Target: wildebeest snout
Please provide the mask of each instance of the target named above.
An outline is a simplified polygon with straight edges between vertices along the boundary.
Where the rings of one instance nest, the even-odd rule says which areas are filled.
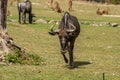
[[[67,51],[67,42],[65,38],[62,38],[61,41],[61,51],[62,53],[66,53]]]

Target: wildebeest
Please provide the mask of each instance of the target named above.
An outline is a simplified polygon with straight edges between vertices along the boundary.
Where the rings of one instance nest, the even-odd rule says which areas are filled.
[[[74,62],[73,57],[73,50],[75,41],[80,32],[80,26],[78,21],[76,17],[71,15],[67,12],[65,12],[60,22],[59,26],[57,30],[53,30],[53,26],[51,29],[49,33],[49,34],[53,35],[57,34],[58,35],[61,48],[61,52],[64,58],[64,60],[67,64],[68,63],[68,59],[66,58],[65,54],[68,50],[69,56],[69,65],[70,67],[74,67],[73,62],[74,64],[73,60]]]
[[[23,23],[26,23],[26,14],[27,12],[28,16],[29,23],[32,23],[32,16],[33,18],[32,13],[32,5],[30,1],[28,0],[27,0],[24,2],[18,3],[18,7],[19,19],[19,23],[21,23],[21,12],[22,14],[22,19]]]

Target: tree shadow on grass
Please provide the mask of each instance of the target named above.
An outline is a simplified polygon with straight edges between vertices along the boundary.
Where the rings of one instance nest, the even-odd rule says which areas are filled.
[[[74,64],[74,65],[72,68],[70,67],[67,68],[71,69],[78,68],[85,65],[89,65],[93,63],[86,61],[75,61]]]

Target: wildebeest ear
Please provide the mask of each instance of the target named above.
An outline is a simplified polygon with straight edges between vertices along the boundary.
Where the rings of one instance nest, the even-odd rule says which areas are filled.
[[[60,29],[59,31],[59,29],[55,30],[51,29],[51,31],[47,33],[51,34],[49,35],[54,35],[59,34]]]

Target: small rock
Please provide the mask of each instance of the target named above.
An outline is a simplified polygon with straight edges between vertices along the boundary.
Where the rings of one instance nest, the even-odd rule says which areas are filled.
[[[112,48],[112,46],[107,46],[108,49]]]
[[[82,22],[81,23],[81,24],[88,25],[90,25],[90,23],[86,21]]]
[[[17,22],[17,21],[12,19],[8,19],[8,22]]]
[[[38,19],[37,21],[36,19],[36,23],[43,23],[47,24],[48,22],[47,21],[42,19]]]
[[[120,25],[117,23],[111,23],[111,26],[114,27],[118,27]]]

